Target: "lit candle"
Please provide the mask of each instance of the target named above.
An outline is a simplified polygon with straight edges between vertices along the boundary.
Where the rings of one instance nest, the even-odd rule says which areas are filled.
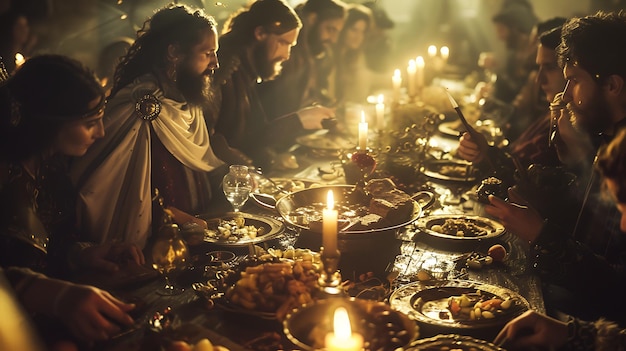
[[[416,82],[416,61],[412,59],[408,62],[407,72],[408,78],[408,92],[409,96],[414,96],[415,94]]]
[[[425,62],[423,57],[419,55],[416,59],[417,72],[416,75],[416,84],[418,88],[419,89],[423,88],[424,84],[424,70]]]
[[[327,335],[325,341],[325,349],[329,351],[359,351],[363,349],[363,337],[357,333],[352,333],[351,329],[350,320],[347,311],[344,307],[339,307],[334,311],[333,326],[334,332]]]
[[[323,210],[322,224],[323,244],[324,250],[330,253],[333,253],[337,251],[337,227],[338,211],[334,209],[334,201],[333,194],[332,190],[329,190],[327,196],[327,208]]]
[[[434,45],[430,45],[427,50],[428,50],[428,55],[431,59],[435,57],[437,53],[437,47]]]
[[[444,61],[445,63],[448,59],[449,55],[449,48],[446,46],[442,46],[440,49],[440,53],[442,58]]]
[[[20,53],[19,52],[15,54],[15,64],[16,68],[20,67],[25,61],[25,57]]]
[[[400,91],[402,83],[401,73],[399,69],[395,69],[394,71],[394,75],[392,76],[393,92],[395,102],[399,101],[400,97]]]
[[[365,119],[365,112],[361,110],[361,122],[359,123],[358,130],[358,145],[361,151],[365,151],[367,146],[368,124]]]
[[[381,132],[384,128],[384,110],[385,112],[384,98],[383,94],[379,94],[377,100],[376,107],[375,105],[376,111],[376,119],[377,129]]]

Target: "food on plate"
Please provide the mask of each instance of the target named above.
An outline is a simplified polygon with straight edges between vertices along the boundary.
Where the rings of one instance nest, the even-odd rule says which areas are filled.
[[[344,232],[380,229],[407,222],[411,219],[415,209],[413,199],[403,191],[397,189],[393,181],[388,178],[382,179],[372,179],[363,187],[356,187],[347,192],[344,199],[335,199],[334,207],[338,212],[338,224],[339,230]],[[298,223],[308,225],[309,229],[318,232],[322,230],[322,211],[326,207],[326,203],[319,202],[297,208],[290,212],[290,216],[298,219]]]
[[[471,164],[442,164],[439,169],[439,173],[446,176],[451,177],[463,178],[469,176],[471,171]]]
[[[245,309],[254,311],[274,313],[277,319],[282,320],[288,311],[300,305],[313,301],[313,296],[317,291],[320,266],[319,262],[313,262],[316,256],[305,252],[301,252],[301,259],[280,259],[276,257],[269,258],[269,263],[257,257],[257,265],[246,265],[238,271],[232,272],[225,277],[224,282],[228,286],[225,296],[228,301]]]
[[[245,225],[245,217],[235,217],[232,219],[219,219],[217,226],[212,227],[211,224],[205,231],[205,238],[209,238],[215,240],[226,241],[230,243],[235,243],[242,240],[247,240],[256,238],[258,236],[265,234],[266,229],[263,227],[256,227],[253,225]]]
[[[467,321],[471,321],[489,319],[493,319],[504,314],[515,304],[515,300],[509,297],[503,299],[491,294],[477,290],[474,292],[470,292],[455,296],[450,296],[447,300],[447,311],[440,311],[438,317],[442,320]],[[431,303],[428,301],[424,301],[421,296],[414,302],[414,308],[421,310],[425,304]]]
[[[432,225],[429,229],[438,233],[461,237],[477,237],[489,234],[490,229],[485,227],[481,222],[470,218],[447,218],[443,223]]]
[[[174,341],[169,344],[165,349],[167,351],[228,351],[229,349],[225,347],[217,345],[213,345],[209,339],[204,338],[200,340],[194,344],[190,344],[184,341]]]
[[[498,262],[502,262],[505,258],[507,254],[505,247],[499,244],[495,244],[488,249],[488,255],[493,258],[494,261]]]

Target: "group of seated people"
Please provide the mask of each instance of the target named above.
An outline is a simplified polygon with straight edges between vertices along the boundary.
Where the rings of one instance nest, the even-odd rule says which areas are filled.
[[[79,341],[107,340],[133,321],[128,314],[132,307],[98,288],[68,282],[80,270],[118,271],[128,264],[145,265],[143,250],[151,244],[161,209],[152,202],[155,187],[180,225],[189,221],[207,225],[190,214],[208,212],[215,202],[222,178],[229,163],[271,167],[279,154],[299,133],[322,128],[322,120],[334,117],[334,109],[323,105],[332,103],[328,79],[338,56],[349,62],[362,62],[351,48],[332,49],[339,37],[361,38],[372,22],[360,6],[349,7],[335,0],[309,0],[294,10],[282,0],[257,0],[230,16],[220,36],[215,21],[201,10],[182,5],[165,6],[146,21],[116,69],[110,95],[106,95],[98,79],[78,61],[59,55],[35,55],[0,83],[0,264],[9,283],[1,281],[4,292],[10,285],[27,311],[60,319]],[[626,217],[619,217],[626,204],[622,180],[626,158],[626,135],[618,131],[626,115],[625,66],[626,14],[600,14],[568,20],[562,27],[541,33],[537,54],[538,81],[550,101],[558,95],[568,106],[556,121],[545,113],[539,126],[528,132],[531,138],[542,136],[547,144],[553,122],[558,126],[554,142],[563,165],[585,182],[580,200],[580,216],[566,195],[550,204],[577,213],[558,215],[559,211],[541,211],[512,190],[508,202],[492,197],[487,211],[531,245],[530,263],[546,282],[546,304],[555,310],[591,320],[604,317],[622,325],[625,305],[617,303],[624,278],[620,231],[626,229]],[[581,336],[584,327],[592,337],[607,325],[619,333],[612,323],[586,324],[580,320],[567,324],[530,314],[508,325],[503,332],[511,343],[560,346]],[[498,175],[506,171],[504,151],[482,149],[466,134],[461,138],[458,155],[478,164],[488,158],[503,160]],[[544,323],[530,323],[535,334],[517,333],[527,320],[541,319]],[[612,205],[600,196],[604,187],[613,198]],[[341,33],[345,21],[352,33]],[[581,327],[569,334],[572,323]],[[347,90],[335,96],[348,98]],[[586,301],[585,306],[568,301]]]

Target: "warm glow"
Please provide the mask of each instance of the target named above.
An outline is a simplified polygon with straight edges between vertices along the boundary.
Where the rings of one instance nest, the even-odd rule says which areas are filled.
[[[22,65],[25,61],[25,57],[19,52],[15,54],[15,63],[16,67],[18,67]]]
[[[363,338],[360,334],[352,332],[349,318],[347,310],[343,307],[339,307],[334,311],[333,322],[333,333],[329,333],[326,337],[325,349],[329,351],[359,351],[363,349]]]
[[[340,340],[346,340],[350,338],[352,334],[350,322],[348,314],[346,308],[340,307],[335,310],[334,315],[334,324],[333,322],[335,336]]]
[[[437,52],[437,47],[434,45],[430,45],[428,48],[428,56],[432,58],[436,56]]]
[[[400,91],[402,83],[402,80],[401,73],[400,69],[395,69],[392,78],[393,94],[393,98],[396,102],[400,100]]]
[[[447,60],[449,56],[449,48],[446,46],[442,46],[440,49],[440,53],[442,58],[445,60]]]
[[[334,198],[332,190],[329,190],[327,194],[327,209],[332,210],[334,209]]]
[[[361,110],[361,122],[359,123],[358,130],[358,145],[360,149],[360,150],[365,151],[367,147],[368,125],[365,118],[365,112]]]
[[[424,68],[425,64],[424,58],[421,56],[417,56],[415,62],[418,68]]]
[[[380,104],[384,103],[384,96],[383,94],[379,94],[377,98],[377,103]]]

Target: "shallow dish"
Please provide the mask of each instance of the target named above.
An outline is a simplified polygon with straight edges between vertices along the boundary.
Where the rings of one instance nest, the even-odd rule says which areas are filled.
[[[472,163],[467,161],[459,160],[436,160],[428,162],[424,165],[424,169],[423,174],[431,178],[439,180],[461,182],[472,182],[477,180],[472,171]]]
[[[289,340],[302,350],[319,350],[324,342],[324,337],[329,333],[333,332],[333,321],[334,311],[339,307],[344,307],[349,315],[352,332],[362,334],[365,343],[371,345],[364,350],[393,350],[407,346],[419,336],[419,330],[416,324],[405,315],[392,309],[386,303],[353,298],[330,298],[303,305],[293,310],[283,321],[284,332]]]
[[[443,214],[441,215],[433,215],[421,218],[415,222],[415,227],[422,232],[435,237],[448,240],[473,241],[496,238],[504,234],[505,228],[502,224],[489,218],[479,216]],[[432,228],[443,228],[439,230],[447,229],[446,225],[450,226],[458,226],[463,233],[463,236],[453,233],[442,232]]]
[[[257,235],[253,238],[244,237],[234,240],[231,236],[229,239],[225,239],[218,237],[212,237],[208,235],[208,231],[205,231],[204,241],[224,246],[244,246],[251,243],[254,244],[273,239],[283,234],[285,228],[283,223],[270,217],[263,216],[240,212],[237,214],[230,212],[218,217],[207,219],[208,230],[215,231],[219,231],[218,226],[225,221],[233,221],[236,215],[237,216],[243,217],[245,226],[253,226],[258,229]]]
[[[331,133],[327,130],[322,130],[311,134],[302,136],[296,138],[296,143],[309,148],[318,150],[331,151],[350,150],[355,149],[357,145],[340,134]]]
[[[293,192],[314,187],[319,186],[319,183],[311,180],[303,179],[277,178],[268,178],[262,175],[255,173],[250,173],[253,175],[255,182],[255,189],[249,194],[256,204],[264,208],[274,209],[277,200]]]
[[[416,341],[406,350],[409,351],[445,351],[453,349],[463,351],[505,351],[505,350],[489,342],[483,340],[475,339],[471,337],[454,334],[449,334],[447,335],[438,335],[434,337],[421,339]]]
[[[442,280],[440,281],[422,281],[409,284],[398,289],[390,296],[389,301],[392,308],[404,313],[412,319],[431,326],[442,327],[446,330],[460,330],[478,328],[500,327],[530,308],[528,301],[522,296],[515,292],[502,287],[468,280]],[[496,299],[504,300],[511,299],[511,306],[499,312],[493,312],[493,318],[472,319],[465,317],[453,317],[448,307],[448,300],[452,297],[475,294],[479,291],[483,300]]]

